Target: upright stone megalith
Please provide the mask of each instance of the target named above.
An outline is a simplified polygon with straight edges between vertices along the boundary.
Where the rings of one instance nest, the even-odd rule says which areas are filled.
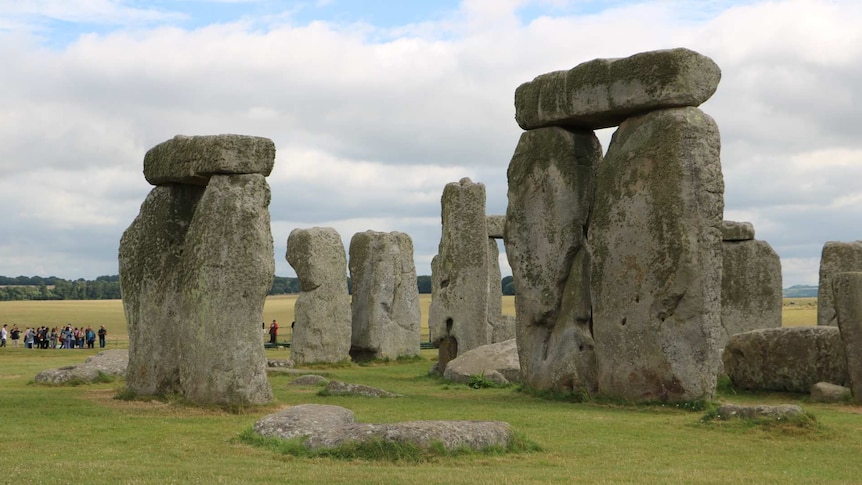
[[[347,262],[344,247],[339,234],[333,228],[315,227],[307,229],[294,229],[288,237],[286,258],[295,271],[299,280],[301,292],[295,303],[295,323],[291,345],[291,356],[297,364],[316,363],[335,363],[348,360],[351,340],[351,319],[350,298],[347,287]]]
[[[825,243],[822,250],[819,274],[819,282],[817,308],[817,325],[838,326],[834,304],[832,287],[834,275],[845,272],[862,272],[862,241],[844,242],[830,241]]]
[[[351,240],[349,250],[349,267],[352,284],[352,329],[350,353],[352,359],[356,361],[417,356],[420,349],[420,310],[412,241],[407,234],[399,232],[383,232],[368,231],[355,234]]]
[[[273,245],[269,224],[270,191],[264,177],[271,171],[276,151],[271,139],[234,135],[193,137],[178,136],[149,150],[144,159],[144,175],[155,187],[142,205],[141,211],[122,237],[119,253],[120,279],[130,339],[127,387],[135,393],[145,395],[177,393],[191,401],[204,404],[261,404],[272,400],[272,392],[266,377],[266,362],[259,331],[264,301],[274,276]],[[224,335],[230,335],[230,345],[225,345]]]
[[[625,120],[614,134],[608,152],[598,171],[595,202],[588,230],[592,261],[591,277],[593,324],[600,390],[601,394],[625,399],[681,401],[712,397],[720,364],[719,352],[722,255],[723,180],[719,158],[720,138],[716,122],[697,108],[662,109]]]
[[[508,260],[513,272],[517,326],[516,336],[523,382],[536,389],[596,392],[596,369],[591,324],[589,277],[590,256],[585,243],[585,231],[594,194],[595,173],[602,156],[601,145],[592,131],[573,132],[560,128],[552,127],[527,131],[522,134],[508,169],[508,202],[504,239]]]
[[[834,306],[837,322],[845,352],[850,386],[854,400],[858,403],[862,402],[862,272],[844,272],[834,275],[832,285]]]

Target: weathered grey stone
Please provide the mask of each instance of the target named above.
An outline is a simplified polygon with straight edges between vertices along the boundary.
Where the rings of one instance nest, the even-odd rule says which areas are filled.
[[[100,352],[93,356],[88,357],[83,364],[42,371],[37,374],[33,380],[37,383],[41,383],[58,385],[62,384],[97,383],[102,375],[117,377],[124,377],[126,373],[129,359],[129,352],[124,349],[113,349]]]
[[[254,426],[255,432],[266,437],[274,437],[289,440],[294,438],[310,436],[317,434],[324,430],[342,426],[355,422],[355,415],[351,410],[338,406],[314,404],[303,404],[294,406],[269,415],[257,421]]]
[[[268,368],[274,367],[281,368],[292,368],[296,365],[292,360],[288,359],[267,359],[266,364]]]
[[[492,374],[499,374],[501,379],[497,382],[503,384],[520,382],[520,368],[517,345],[515,338],[505,341],[478,347],[460,355],[448,363],[443,374],[445,379],[461,383],[468,383],[473,375],[484,375],[486,379],[493,379]]]
[[[800,406],[787,404],[774,406],[770,405],[750,405],[746,406],[730,404],[724,404],[718,408],[717,413],[720,419],[726,420],[731,419],[769,419],[778,421],[803,416],[804,412]]]
[[[185,248],[180,266],[182,302],[173,338],[178,339],[180,352],[179,375],[184,397],[198,403],[237,404],[261,404],[273,400],[272,391],[266,377],[266,356],[260,341],[260,323],[267,293],[271,287],[274,273],[273,246],[268,208],[270,201],[270,190],[264,176],[256,174],[244,175],[213,175],[197,207],[186,236]]]
[[[412,241],[407,234],[396,232],[388,233],[368,231],[354,235],[350,242],[349,255],[349,266],[352,285],[352,330],[350,356],[355,361],[417,356],[420,350],[420,310]]]
[[[601,144],[592,132],[575,133],[559,128],[543,128],[522,133],[508,168],[508,202],[504,240],[509,263],[512,269],[517,313],[517,340],[523,382],[534,389],[569,391],[577,390],[596,391],[596,367],[590,320],[589,256],[585,243],[585,226],[588,220],[594,192],[595,172],[602,157]]]
[[[766,241],[750,240],[730,242],[726,240],[722,243],[723,263],[721,294],[721,339],[719,345],[723,348],[731,335],[761,328],[781,328],[783,298],[781,264],[779,256]]]
[[[314,386],[325,385],[330,381],[328,379],[320,375],[304,375],[299,377],[298,377],[289,383],[290,385],[295,386]]]
[[[504,239],[505,219],[505,215],[490,215],[486,217],[486,225],[489,238],[500,239]]]
[[[127,379],[128,390],[141,395],[182,394],[179,378],[180,353],[177,332],[182,305],[181,266],[184,255],[186,234],[191,223],[197,205],[204,193],[204,187],[181,185],[154,187],[142,204],[139,214],[122,236],[119,251],[119,273],[123,296],[123,305],[129,333],[129,359]]]
[[[515,93],[516,120],[523,129],[528,130],[552,125],[584,129],[598,129],[617,125],[631,116],[658,109],[699,105],[708,99],[715,91],[721,76],[720,69],[711,59],[688,49],[678,48],[640,53],[623,59],[598,59],[583,63],[568,71],[560,71],[544,74],[518,87]]]
[[[144,160],[144,174],[147,181],[154,186],[175,183],[197,185],[206,185],[211,175],[248,174],[257,174],[268,176],[273,168],[275,156],[275,145],[270,139],[250,136],[226,134],[210,136],[185,136],[179,135],[152,148],[146,154]]]
[[[833,403],[846,401],[850,399],[852,395],[850,388],[825,382],[819,382],[811,387],[810,396],[810,400],[814,402]]]
[[[849,382],[852,393],[857,402],[862,402],[862,272],[845,272],[834,275],[832,286],[834,306],[838,325],[846,356]]]
[[[793,327],[755,330],[731,336],[723,352],[724,370],[735,386],[742,389],[780,391],[808,393],[813,385],[822,381],[843,385],[848,382],[848,371],[844,348],[838,328],[825,326],[815,327]]]
[[[723,241],[742,241],[753,240],[755,237],[755,231],[752,223],[748,222],[738,222],[724,220],[720,227]]]
[[[720,135],[713,119],[696,108],[681,108],[656,111],[624,121],[615,133],[597,176],[595,201],[588,231],[592,257],[591,276],[593,331],[598,369],[599,394],[631,400],[684,401],[713,397],[719,367],[720,305],[722,258],[720,226],[722,221],[724,188],[719,157]]]
[[[485,186],[480,183],[474,183],[467,177],[458,182],[447,184],[441,198],[442,230],[438,253],[432,266],[432,301],[429,310],[429,324],[431,340],[439,345],[438,365],[443,368],[450,359],[466,351],[491,342],[491,318],[495,318],[500,313],[490,314],[489,306],[492,299],[501,297],[499,278],[496,285],[497,291],[494,296],[489,295],[491,270],[496,265],[499,273],[498,261],[491,256],[485,216]]]
[[[817,308],[817,325],[838,326],[833,300],[833,292],[831,287],[834,275],[844,272],[862,272],[862,241],[846,242],[829,241],[825,243],[822,250],[819,274],[819,282]]]
[[[515,338],[515,332],[516,322],[514,318],[502,314],[502,287],[501,282],[502,278],[499,260],[499,248],[496,239],[488,238],[488,293],[487,328],[488,344],[501,342]]]
[[[291,345],[291,356],[297,364],[318,363],[333,363],[348,360],[351,337],[351,318],[350,299],[347,288],[347,264],[345,251],[339,235],[333,228],[316,227],[307,229],[294,229],[288,237],[286,258],[295,271],[299,280],[301,292],[295,303],[295,322]]]
[[[402,395],[366,385],[348,383],[335,380],[327,382],[326,391],[332,395],[352,395],[376,398],[386,397],[389,398],[401,397]]]
[[[324,430],[320,433],[309,436],[304,445],[312,450],[338,447],[345,444],[381,440],[398,443],[406,443],[425,448],[440,444],[447,450],[465,448],[480,450],[491,447],[500,447],[504,448],[508,445],[512,432],[509,423],[494,421],[414,421],[388,424],[354,423]]]

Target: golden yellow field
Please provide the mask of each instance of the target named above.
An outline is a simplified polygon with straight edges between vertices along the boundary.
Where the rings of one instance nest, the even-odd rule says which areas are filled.
[[[0,301],[0,324],[16,324],[21,328],[46,325],[51,327],[69,324],[76,326],[95,326],[104,325],[109,333],[109,342],[114,343],[127,342],[128,338],[121,300],[87,300],[84,301]],[[294,319],[294,304],[298,295],[278,295],[267,298],[264,309],[263,320],[268,325],[275,318],[280,326],[279,341],[289,341],[291,337],[290,324]],[[784,299],[783,316],[783,326],[788,327],[816,325],[817,298]],[[420,306],[423,342],[428,340],[428,308],[430,304],[430,295],[424,294],[420,296]],[[514,296],[503,296],[503,314],[515,315]]]

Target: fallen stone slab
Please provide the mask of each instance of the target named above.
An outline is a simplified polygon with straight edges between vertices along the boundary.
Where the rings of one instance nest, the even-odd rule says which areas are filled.
[[[313,450],[337,447],[349,443],[360,443],[376,440],[414,445],[425,448],[440,443],[448,450],[463,448],[481,450],[490,447],[507,447],[513,433],[508,423],[496,421],[416,421],[384,424],[356,423],[354,413],[348,409],[329,405],[306,404],[292,407],[264,417],[254,425],[255,432],[264,436],[285,439],[305,437],[304,446]]]
[[[402,397],[402,395],[377,388],[358,384],[346,383],[341,381],[333,380],[327,384],[326,391],[331,395],[354,395],[377,398],[384,397]]]
[[[179,135],[152,148],[144,156],[144,176],[151,185],[164,185],[170,183],[176,183],[192,185],[206,185],[211,175],[248,174],[260,174],[268,177],[274,165],[275,146],[272,140],[263,137],[229,134],[203,136],[187,136]]]
[[[730,404],[725,404],[718,408],[717,412],[719,419],[726,420],[735,418],[742,419],[766,419],[779,420],[792,418],[804,415],[804,411],[800,406],[787,404],[774,406],[768,405],[753,405],[745,406]]]
[[[290,382],[289,385],[296,386],[316,386],[329,383],[328,379],[320,375],[311,374],[309,375],[304,375],[297,378]]]
[[[295,364],[292,359],[267,359],[267,367],[289,368],[293,368]]]
[[[520,366],[516,339],[511,339],[502,342],[481,346],[464,353],[448,363],[443,374],[444,379],[460,383],[469,383],[473,375],[482,375],[486,379],[501,384],[520,382]]]
[[[516,121],[525,130],[553,126],[582,129],[597,129],[616,126],[629,117],[658,109],[678,107],[696,107],[710,98],[717,88],[721,75],[720,69],[710,58],[684,48],[639,53],[627,58],[611,59],[597,59],[583,63],[570,70],[553,72],[541,75],[517,88],[515,94]]]
[[[297,376],[316,374],[325,376],[330,375],[326,372],[321,372],[320,370],[310,369],[297,369],[285,367],[267,367],[266,370],[268,374],[290,375]]]
[[[77,384],[99,382],[100,374],[118,377],[124,377],[127,369],[129,357],[128,350],[122,349],[114,349],[103,351],[90,357],[82,364],[41,371],[35,376],[34,381],[39,383],[59,385],[71,383]]]
[[[831,403],[847,401],[851,398],[851,390],[850,388],[825,382],[818,382],[811,388],[810,399],[812,402]]]

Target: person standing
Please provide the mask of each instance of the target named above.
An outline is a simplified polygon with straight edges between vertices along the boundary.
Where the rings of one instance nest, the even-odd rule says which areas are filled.
[[[17,348],[19,344],[20,335],[20,331],[17,325],[18,324],[13,324],[13,327],[10,333],[12,341],[13,341],[13,347]]]
[[[97,333],[98,335],[100,348],[104,348],[106,344],[106,338],[107,332],[103,324],[102,326],[101,324],[100,328]]]
[[[35,332],[29,327],[27,327],[23,336],[25,348],[32,349],[35,338]]]
[[[7,336],[8,338],[7,324],[4,324],[2,328],[1,330],[0,328],[0,347],[6,347],[7,345]]]
[[[49,334],[49,348],[54,349],[58,348],[57,347],[58,339],[58,331],[57,327],[53,327]]]
[[[277,320],[273,320],[269,328],[270,342],[268,343],[272,344],[276,344],[277,343],[277,339],[278,325],[276,321]]]
[[[85,332],[85,336],[87,348],[91,349],[94,348],[94,343],[96,338],[96,334],[90,325],[88,325]]]

